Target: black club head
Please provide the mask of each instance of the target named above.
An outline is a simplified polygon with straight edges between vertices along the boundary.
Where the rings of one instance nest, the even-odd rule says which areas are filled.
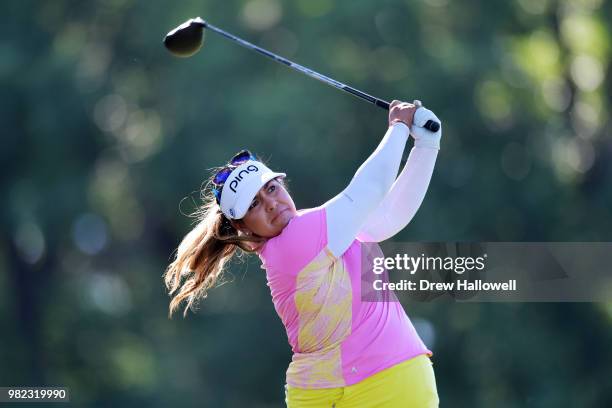
[[[180,57],[190,57],[199,51],[203,44],[205,23],[200,17],[189,20],[169,32],[165,37],[163,42],[166,48],[174,55]]]

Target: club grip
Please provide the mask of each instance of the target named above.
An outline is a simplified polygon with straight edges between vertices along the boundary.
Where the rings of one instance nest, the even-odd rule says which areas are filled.
[[[433,120],[428,120],[423,127],[428,130],[435,133],[436,132],[440,129],[440,124],[437,122]],[[379,107],[388,111],[390,106],[390,104],[384,100],[376,99],[374,102],[375,105]]]
[[[430,131],[434,133],[438,131],[440,128],[440,124],[437,122],[432,120],[428,120],[423,127]]]

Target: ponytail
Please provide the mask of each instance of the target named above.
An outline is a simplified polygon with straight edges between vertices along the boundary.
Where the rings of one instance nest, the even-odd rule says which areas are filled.
[[[222,275],[226,264],[238,249],[250,253],[256,250],[248,243],[256,243],[260,245],[265,242],[265,238],[254,236],[247,236],[238,231],[232,223],[221,211],[214,198],[210,193],[209,198],[196,212],[197,225],[184,237],[177,250],[176,257],[166,270],[163,277],[170,296],[173,296],[169,306],[169,318],[177,310],[183,301],[187,301],[183,315],[185,317],[189,309],[195,310],[198,301],[206,297],[208,289],[212,288]]]

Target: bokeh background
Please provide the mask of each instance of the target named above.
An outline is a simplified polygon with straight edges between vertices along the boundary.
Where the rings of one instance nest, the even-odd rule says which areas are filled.
[[[612,1],[596,0],[421,0],[343,1],[321,0],[179,1],[108,0],[104,1],[5,1],[0,19],[1,222],[0,239],[0,385],[69,386],[74,407],[283,407],[285,371],[291,355],[282,325],[273,308],[260,261],[250,256],[232,264],[225,284],[213,290],[194,315],[167,319],[168,299],[161,277],[179,241],[194,221],[187,216],[200,203],[199,190],[211,167],[221,164],[243,147],[258,153],[275,169],[287,171],[294,200],[302,209],[318,205],[340,191],[387,130],[385,112],[208,33],[202,52],[190,59],[175,59],[162,48],[162,35],[186,19],[199,15],[222,28],[302,64],[384,99],[420,99],[444,121],[442,148],[428,195],[414,221],[394,239],[400,241],[610,241],[612,237],[611,34]],[[612,296],[610,303],[502,303],[406,302],[405,309],[432,350],[442,407],[612,407]]]

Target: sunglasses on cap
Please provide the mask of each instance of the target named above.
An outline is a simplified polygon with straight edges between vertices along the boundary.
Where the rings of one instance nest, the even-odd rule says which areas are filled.
[[[214,185],[213,192],[215,196],[218,205],[220,203],[221,193],[222,187],[233,170],[237,167],[245,163],[250,160],[257,160],[256,156],[247,150],[243,150],[236,154],[229,162],[229,163],[217,172],[212,181]]]

